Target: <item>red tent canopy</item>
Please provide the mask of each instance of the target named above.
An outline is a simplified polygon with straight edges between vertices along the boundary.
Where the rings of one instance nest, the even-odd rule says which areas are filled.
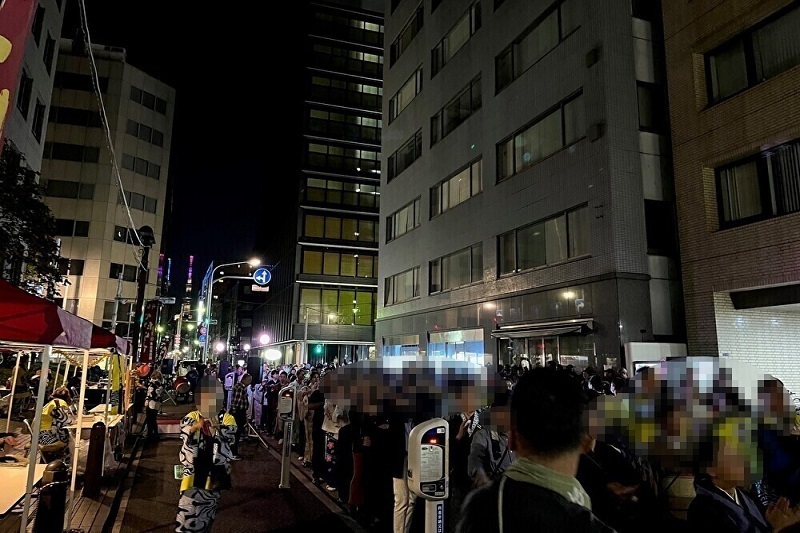
[[[4,280],[0,280],[0,341],[6,341],[37,345],[51,345],[70,348],[87,349],[92,348],[92,323],[65,311],[52,302],[28,293]]]
[[[93,325],[92,330],[91,348],[116,348],[119,353],[129,355],[130,347],[130,343],[125,339],[99,326]]]

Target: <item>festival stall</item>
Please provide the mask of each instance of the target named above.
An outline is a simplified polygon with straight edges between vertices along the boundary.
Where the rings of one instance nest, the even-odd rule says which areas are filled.
[[[41,477],[41,469],[37,462],[40,427],[49,376],[49,363],[55,349],[73,366],[81,365],[82,371],[76,428],[75,449],[73,456],[70,502],[74,501],[75,481],[79,452],[81,445],[80,430],[83,426],[87,371],[90,363],[107,358],[111,359],[112,376],[116,375],[116,381],[121,386],[129,349],[126,341],[86,320],[65,311],[52,302],[28,293],[0,279],[0,349],[17,352],[17,362],[15,366],[15,378],[19,368],[20,353],[28,351],[41,352],[41,372],[36,399],[35,414],[31,429],[31,442],[25,487],[12,487],[3,479],[4,492],[13,491],[25,498],[20,528],[21,533],[26,532],[33,486]],[[114,377],[108,383],[112,405],[115,389],[118,398],[121,394],[120,387],[114,388]],[[103,419],[108,428],[108,412],[119,408],[113,406],[106,409]],[[66,529],[70,527],[70,504],[67,508]],[[16,378],[12,381],[11,400],[15,395]],[[8,427],[13,405],[9,405]]]

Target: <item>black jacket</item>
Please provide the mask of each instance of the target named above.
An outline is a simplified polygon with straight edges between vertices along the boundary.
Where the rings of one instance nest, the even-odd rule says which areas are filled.
[[[755,501],[745,492],[737,489],[740,502],[739,506],[720,489],[713,485],[708,478],[699,476],[695,481],[696,496],[692,501],[688,509],[688,524],[690,533],[767,533],[772,532],[772,527],[767,523]]]
[[[503,531],[499,532],[498,513],[498,500],[501,478],[470,493],[464,503],[456,531],[460,533],[510,533],[523,532],[552,533],[615,533],[615,531],[599,520],[588,509],[569,501],[561,495],[539,486],[506,478],[503,493]]]

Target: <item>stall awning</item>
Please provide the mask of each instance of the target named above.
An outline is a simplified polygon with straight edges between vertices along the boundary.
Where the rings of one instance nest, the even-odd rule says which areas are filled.
[[[519,324],[505,326],[501,326],[491,333],[492,337],[503,339],[549,337],[572,333],[580,332],[587,333],[593,329],[593,319],[582,319],[580,320],[575,320],[541,323]]]

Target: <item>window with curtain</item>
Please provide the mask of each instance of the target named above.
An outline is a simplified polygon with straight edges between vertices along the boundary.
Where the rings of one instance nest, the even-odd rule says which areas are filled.
[[[775,76],[800,64],[800,41],[796,37],[800,31],[800,7],[793,3],[790,8],[780,12],[732,39],[706,54],[706,64],[709,103],[713,104],[733,96],[746,89]]]

